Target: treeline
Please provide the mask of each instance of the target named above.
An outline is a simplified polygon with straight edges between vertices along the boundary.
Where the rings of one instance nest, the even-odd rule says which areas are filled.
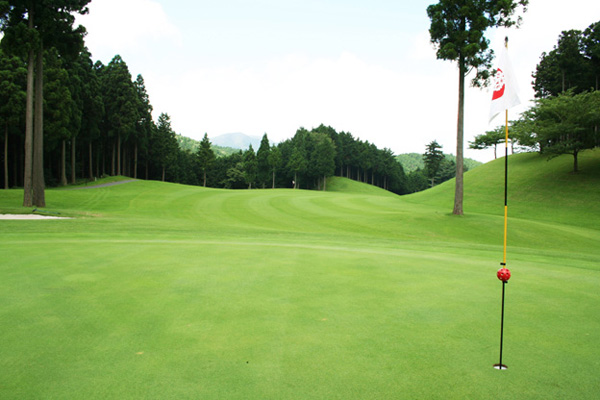
[[[107,175],[124,175],[149,179],[162,179],[167,164],[175,158],[169,154],[179,148],[167,114],[161,114],[156,124],[151,117],[152,109],[142,74],[133,79],[126,62],[118,54],[106,66],[99,61],[93,62],[87,49],[83,49],[74,60],[67,60],[60,56],[54,48],[44,50],[44,177],[47,186],[54,186],[75,183],[78,178],[92,179]],[[20,58],[0,50],[0,76],[2,80],[2,89],[0,95],[0,121],[4,145],[3,159],[4,163],[3,188],[22,186],[24,175],[24,151],[26,72],[26,63]]]
[[[336,132],[333,128],[322,125],[310,131],[300,127],[293,138],[272,146],[265,135],[259,148],[227,155],[220,147],[211,148],[214,160],[207,163],[201,157],[202,145],[195,152],[187,139],[173,132],[169,115],[163,112],[155,123],[151,115],[153,109],[141,74],[133,79],[126,62],[117,54],[106,66],[99,61],[94,62],[85,47],[74,60],[65,60],[52,48],[44,52],[44,175],[47,186],[56,186],[108,175],[120,175],[188,184],[227,188],[293,187],[311,189],[326,189],[326,176],[338,175],[375,185],[399,194],[409,193],[422,188],[412,186],[390,149],[379,150],[374,144],[354,138],[350,132]],[[0,50],[0,75],[3,87],[0,96],[0,118],[4,141],[2,186],[6,188],[22,186],[24,174],[24,103],[26,88],[26,64],[23,59]]]
[[[322,125],[309,131],[304,128],[299,128],[293,137],[276,145],[270,143],[267,134],[263,135],[259,148],[255,151],[251,145],[247,150],[221,157],[215,157],[208,138],[205,134],[196,153],[197,171],[195,175],[201,182],[194,181],[184,182],[190,184],[201,184],[212,187],[237,189],[246,188],[296,188],[320,190],[326,190],[326,178],[334,175],[344,177],[378,186],[398,194],[410,193],[412,190],[402,167],[389,149],[379,150],[374,144],[354,138],[351,133],[335,131],[332,127]]]
[[[573,155],[573,171],[578,172],[578,156],[581,151],[600,146],[600,134],[598,128],[600,124],[600,21],[591,24],[585,31],[571,30],[562,32],[553,50],[543,53],[533,75],[534,80],[532,84],[535,91],[536,100],[533,106],[522,114],[519,120],[510,122],[510,135],[511,147],[517,146],[545,154],[550,158],[564,154]],[[470,144],[470,148],[479,149],[493,147],[496,155],[497,146],[505,141],[505,129],[501,127],[478,136]]]
[[[161,113],[156,122],[152,117],[152,106],[141,74],[133,78],[125,61],[118,54],[107,64],[93,60],[83,41],[85,30],[82,26],[74,27],[74,13],[85,13],[88,0],[66,0],[62,2],[9,2],[0,8],[0,28],[4,34],[0,46],[0,133],[3,145],[1,188],[24,187],[24,206],[45,206],[44,190],[46,186],[57,186],[109,175],[122,175],[137,178],[228,188],[281,188],[326,189],[327,177],[337,175],[378,186],[398,194],[409,193],[420,189],[413,186],[390,149],[379,150],[374,144],[354,138],[349,132],[336,132],[333,128],[322,125],[311,130],[299,128],[293,138],[272,146],[265,134],[259,148],[217,156],[206,136],[196,151],[184,150],[179,146],[189,144],[172,130],[169,114]]]

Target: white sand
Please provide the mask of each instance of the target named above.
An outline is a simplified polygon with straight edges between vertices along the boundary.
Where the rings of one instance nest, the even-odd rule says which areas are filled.
[[[0,220],[30,220],[53,219],[71,219],[67,217],[46,216],[44,215],[28,214],[0,214]]]

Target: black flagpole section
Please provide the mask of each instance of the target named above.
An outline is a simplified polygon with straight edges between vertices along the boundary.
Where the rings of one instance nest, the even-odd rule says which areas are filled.
[[[508,367],[502,363],[503,347],[504,312],[505,310],[505,286],[510,276],[510,272],[506,267],[507,230],[507,219],[508,211],[507,204],[508,182],[508,110],[506,110],[506,120],[505,151],[505,171],[504,194],[504,207],[505,211],[504,226],[504,250],[503,261],[501,264],[501,268],[497,274],[498,278],[502,281],[502,291],[501,314],[500,350],[499,364],[493,366],[501,370]]]
[[[498,368],[499,369],[507,368],[506,366],[502,364],[503,346],[503,335],[504,319],[504,315],[505,293],[505,286],[507,282],[503,280],[502,285],[502,297],[501,318],[501,323],[500,344],[500,353]]]

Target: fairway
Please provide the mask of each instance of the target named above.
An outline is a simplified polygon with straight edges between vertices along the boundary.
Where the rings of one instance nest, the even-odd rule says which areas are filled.
[[[423,193],[400,197],[374,187],[333,177],[326,192],[295,190],[223,190],[138,180],[114,186],[76,190],[53,189],[46,192],[47,212],[73,219],[0,221],[0,399],[596,399],[600,390],[600,291],[600,150],[581,153],[581,174],[571,175],[569,156],[548,161],[536,154],[511,155],[508,267],[513,275],[507,287],[504,360],[510,369],[501,372],[491,367],[498,362],[501,282],[494,276],[502,258],[503,221],[503,159],[492,162],[465,174],[465,217],[451,216],[453,180]],[[0,190],[0,213],[22,213],[22,190]]]

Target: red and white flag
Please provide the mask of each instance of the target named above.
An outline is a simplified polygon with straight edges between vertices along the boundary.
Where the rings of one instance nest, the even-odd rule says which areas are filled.
[[[494,78],[494,82],[492,99],[489,119],[490,123],[494,117],[500,113],[513,107],[520,104],[520,100],[518,94],[519,89],[508,56],[507,48],[503,45],[503,49],[498,58],[498,67]]]

